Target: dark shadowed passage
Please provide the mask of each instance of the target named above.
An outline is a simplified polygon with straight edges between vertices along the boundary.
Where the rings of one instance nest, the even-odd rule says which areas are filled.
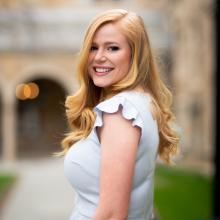
[[[49,156],[55,151],[58,151],[60,147],[60,141],[63,137],[63,132],[65,130],[64,103],[65,93],[63,89],[56,83],[52,81],[45,79],[39,79],[34,81],[39,87],[39,93],[38,97],[34,99],[20,100],[18,101],[17,110],[18,117],[17,130],[17,135],[18,145],[17,152],[18,158],[30,157]]]

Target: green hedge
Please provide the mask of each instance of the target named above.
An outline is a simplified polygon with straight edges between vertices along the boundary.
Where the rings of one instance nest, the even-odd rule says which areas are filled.
[[[8,191],[15,181],[16,180],[16,176],[12,174],[10,174],[0,173],[0,200],[1,204],[3,199],[4,199],[4,197]]]
[[[204,176],[198,173],[191,171],[187,170],[179,169],[175,167],[169,167],[159,166],[156,168],[155,179],[155,208],[160,216],[160,220],[206,220],[211,219],[212,213],[212,193],[213,189],[211,177]]]

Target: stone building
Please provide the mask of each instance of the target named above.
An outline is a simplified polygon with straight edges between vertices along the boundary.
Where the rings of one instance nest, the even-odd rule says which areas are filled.
[[[74,92],[77,88],[77,83],[75,79],[75,66],[78,52],[84,32],[91,18],[99,12],[112,8],[122,8],[135,11],[143,17],[148,30],[153,47],[160,61],[160,65],[163,70],[163,76],[174,92],[174,102],[173,109],[176,114],[178,124],[182,137],[181,141],[182,161],[192,165],[202,165],[207,164],[212,168],[214,127],[214,92],[213,85],[215,69],[214,54],[215,41],[214,36],[214,23],[213,18],[215,6],[213,0],[196,0],[192,1],[186,0],[179,1],[167,0],[138,0],[134,1],[128,0],[37,0],[0,0],[0,120],[1,124],[0,133],[0,156],[2,162],[12,162],[20,158],[28,157],[47,156],[59,149],[59,143],[67,129],[64,113],[64,104],[65,96]],[[34,81],[39,86],[40,92],[36,99],[20,100],[15,95],[17,85]]]

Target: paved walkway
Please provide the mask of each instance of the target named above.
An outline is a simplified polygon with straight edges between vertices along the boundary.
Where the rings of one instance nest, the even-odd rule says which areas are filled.
[[[47,159],[29,160],[24,160],[17,162],[10,169],[1,165],[0,163],[1,170],[7,169],[11,170],[19,175],[19,178],[15,186],[9,194],[1,212],[0,217],[1,220],[68,220],[70,214],[73,207],[74,193],[72,188],[64,175],[63,168],[63,158],[45,158]]]

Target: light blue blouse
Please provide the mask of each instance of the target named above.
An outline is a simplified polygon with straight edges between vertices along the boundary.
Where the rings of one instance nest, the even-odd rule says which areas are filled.
[[[124,91],[100,103],[93,109],[97,116],[92,130],[88,137],[76,142],[68,151],[64,159],[64,173],[75,190],[76,194],[76,198],[70,220],[91,220],[94,215],[98,203],[99,197],[100,162],[101,146],[96,131],[96,126],[102,126],[103,124],[102,116],[103,112],[112,113],[116,112],[121,104],[122,107],[122,113],[123,117],[131,121],[132,126],[139,126],[141,129],[141,136],[136,157],[135,171],[134,175],[128,214],[128,220],[150,220],[152,215],[153,205],[153,192],[154,186],[153,182],[155,166],[159,142],[159,138],[157,122],[153,118],[150,109],[151,99],[150,94],[133,91]]]

